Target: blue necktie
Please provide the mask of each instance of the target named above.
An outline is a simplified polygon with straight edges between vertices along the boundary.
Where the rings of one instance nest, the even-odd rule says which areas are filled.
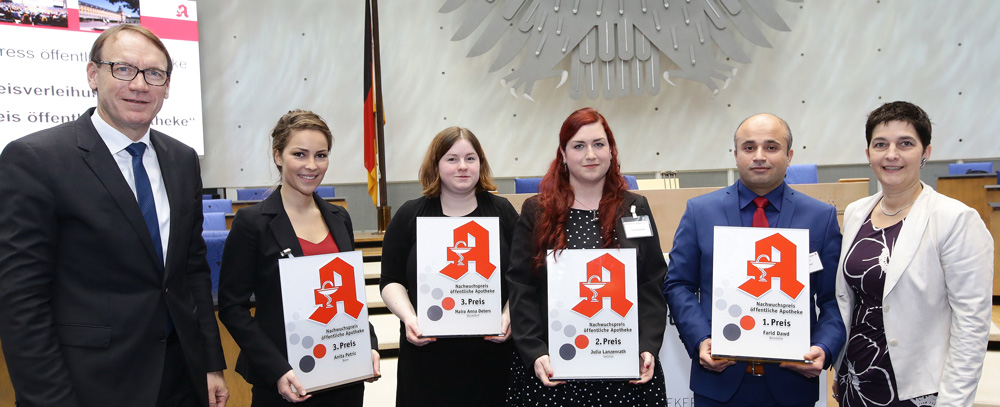
[[[125,148],[132,157],[132,163],[138,204],[152,239],[153,244],[157,254],[159,262],[156,269],[163,270],[163,252],[155,203],[149,178],[142,161],[143,155],[147,146],[143,143],[134,143]],[[166,325],[163,338],[166,338],[175,328],[168,310]]]
[[[146,229],[149,229],[149,237],[153,238],[153,246],[156,250],[156,256],[161,262],[155,266],[157,270],[163,270],[163,245],[160,241],[160,221],[156,217],[156,202],[153,198],[153,188],[149,181],[149,176],[146,172],[146,167],[142,165],[142,154],[146,152],[146,143],[133,143],[124,149],[132,156],[132,174],[135,178],[135,196],[139,203],[139,209],[142,213],[142,217],[146,219]],[[170,316],[170,311],[167,311],[167,323],[162,338],[167,338],[174,330],[174,320]]]
[[[149,232],[159,260],[158,269],[163,267],[163,252],[155,203],[149,178],[142,162],[143,155],[147,146],[143,143],[134,143],[125,148],[132,157],[132,163],[137,199],[139,206]]]

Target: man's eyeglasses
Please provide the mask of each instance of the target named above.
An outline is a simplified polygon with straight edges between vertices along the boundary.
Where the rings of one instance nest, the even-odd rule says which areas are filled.
[[[105,64],[110,66],[112,75],[116,79],[124,81],[132,81],[141,72],[146,83],[153,86],[164,86],[168,80],[170,75],[166,71],[154,68],[142,69],[141,70],[134,66],[124,63],[119,62],[97,61],[92,61],[98,64]]]

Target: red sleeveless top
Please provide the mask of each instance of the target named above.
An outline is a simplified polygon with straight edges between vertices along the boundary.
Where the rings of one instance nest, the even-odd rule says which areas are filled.
[[[301,238],[298,238],[304,256],[306,256],[323,254],[338,253],[339,249],[332,237],[332,234],[328,233],[325,238],[319,243],[313,243]]]

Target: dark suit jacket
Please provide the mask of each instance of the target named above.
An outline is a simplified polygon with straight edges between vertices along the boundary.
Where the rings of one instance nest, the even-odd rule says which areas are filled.
[[[510,257],[511,264],[506,276],[508,284],[513,339],[525,365],[531,370],[536,359],[541,356],[549,354],[547,330],[548,323],[547,270],[545,266],[535,272],[532,262],[537,250],[535,246],[535,225],[541,210],[536,197],[531,197],[524,203],[521,215],[515,228]],[[666,305],[660,288],[666,272],[666,266],[652,214],[645,197],[627,192],[616,228],[621,248],[637,248],[637,282],[639,335],[639,352],[651,352],[654,357],[658,357],[666,322]],[[636,206],[637,216],[649,215],[653,237],[627,239],[621,219],[632,205]]]
[[[283,250],[290,249],[293,256],[302,257],[303,253],[296,234],[283,206],[279,188],[261,203],[240,210],[235,218],[225,245],[220,273],[219,296],[219,316],[241,349],[235,369],[250,383],[256,386],[275,386],[279,378],[293,368],[288,362],[285,338],[285,329],[278,261]],[[327,202],[314,193],[313,197],[339,250],[345,252],[354,250],[353,226],[348,213],[345,209]],[[373,349],[378,347],[373,327],[369,326]],[[250,308],[255,305],[255,313],[251,317]],[[256,305],[251,300],[251,295],[255,297]]]
[[[671,315],[677,326],[681,339],[692,358],[691,389],[697,394],[722,402],[729,401],[743,380],[747,362],[738,362],[721,373],[714,373],[702,367],[699,361],[699,346],[701,339],[711,335],[714,226],[742,226],[739,209],[737,186],[735,184],[726,188],[690,199],[675,235],[664,289]],[[824,345],[829,352],[824,363],[831,365],[845,341],[845,331],[834,294],[834,284],[841,243],[841,237],[835,208],[799,192],[786,185],[777,227],[809,229],[809,252],[818,252],[824,270],[810,274],[810,312],[812,345]],[[782,404],[799,404],[815,402],[818,398],[818,379],[808,379],[791,370],[780,368],[775,364],[765,364],[765,378],[773,399]],[[815,311],[816,305],[821,309],[818,317]]]
[[[0,156],[0,194],[7,203],[0,213],[0,334],[16,396],[22,406],[73,406],[154,405],[160,385],[166,341],[167,312],[172,319],[194,384],[207,406],[206,372],[226,369],[214,311],[209,268],[205,259],[205,244],[202,238],[201,180],[197,154],[191,148],[155,130],[150,132],[170,204],[170,232],[164,267],[160,266],[136,199],[108,149],[90,121],[93,107],[76,120],[19,139],[9,144]]]

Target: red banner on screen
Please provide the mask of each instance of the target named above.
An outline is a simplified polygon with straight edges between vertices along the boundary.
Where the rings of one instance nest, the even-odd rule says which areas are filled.
[[[198,28],[197,21],[141,16],[141,25],[155,33],[160,39],[167,39],[191,41],[198,41]]]

